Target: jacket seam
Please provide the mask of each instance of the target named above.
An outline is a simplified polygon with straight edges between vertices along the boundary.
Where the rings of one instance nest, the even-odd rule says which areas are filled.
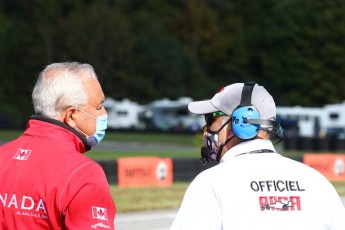
[[[87,166],[87,165],[94,164],[94,162],[87,162],[74,169],[73,171],[68,178],[65,183],[65,185],[64,185],[62,190],[59,196],[58,203],[58,209],[60,213],[60,218],[62,218],[63,214],[63,210],[61,210],[61,202],[62,196],[64,193],[67,187],[67,186],[71,180],[74,175],[83,168]]]

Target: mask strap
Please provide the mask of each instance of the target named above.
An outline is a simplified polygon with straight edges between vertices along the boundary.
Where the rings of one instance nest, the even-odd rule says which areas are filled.
[[[228,139],[227,139],[225,143],[221,144],[216,156],[216,161],[219,162],[220,162],[220,159],[221,153],[225,145],[235,137],[235,135],[233,135],[233,136]]]
[[[96,118],[92,116],[92,115],[85,112],[77,107],[76,108],[77,110],[83,113],[88,116],[93,118],[96,119]],[[76,130],[81,133],[87,138],[90,137],[88,135],[77,127],[75,127]]]
[[[219,162],[220,160],[221,153],[224,147],[235,135],[233,135],[233,136],[225,141],[225,143],[222,143],[220,146],[216,155],[216,161]],[[225,122],[217,132],[218,134],[231,120],[231,116],[228,121]]]
[[[93,118],[95,119],[97,118],[88,113],[83,111],[83,110],[80,109],[76,107],[77,110],[83,113],[88,116]]]
[[[231,116],[228,121],[227,121],[216,131],[208,131],[209,133],[214,134],[218,134],[231,120]]]
[[[77,127],[75,127],[76,130],[84,135],[86,138],[89,137],[89,136]]]

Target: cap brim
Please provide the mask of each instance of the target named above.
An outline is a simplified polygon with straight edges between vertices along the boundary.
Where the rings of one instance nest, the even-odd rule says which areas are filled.
[[[190,102],[188,105],[188,107],[189,111],[195,114],[206,114],[215,112],[219,111],[218,109],[211,104],[210,100],[206,100],[204,101],[200,101]]]

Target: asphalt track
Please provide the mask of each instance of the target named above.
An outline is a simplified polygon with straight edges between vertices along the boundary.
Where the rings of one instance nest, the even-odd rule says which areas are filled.
[[[117,214],[115,220],[115,224],[116,230],[139,230],[137,229],[144,230],[168,230],[170,227],[174,218],[175,218],[177,212],[176,208],[171,210],[160,210],[152,211],[136,212],[121,214]]]
[[[123,142],[113,141],[103,140],[99,145],[92,147],[93,150],[104,151],[119,151],[123,152],[142,151],[148,152],[151,151],[160,151],[164,150],[166,152],[187,151],[195,151],[196,147],[192,146],[174,145],[161,144],[153,143],[128,142]]]
[[[117,214],[115,220],[115,224],[116,230],[139,230],[137,229],[144,230],[169,230],[175,216],[176,216],[177,210],[173,209],[171,210],[167,210],[147,211],[141,212],[123,213]],[[341,198],[345,209],[345,196],[342,196]]]

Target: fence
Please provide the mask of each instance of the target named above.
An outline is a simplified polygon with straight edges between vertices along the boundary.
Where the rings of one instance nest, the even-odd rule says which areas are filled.
[[[303,150],[312,151],[327,151],[336,152],[345,151],[345,139],[329,138],[319,138],[293,137],[289,137],[291,138],[286,138],[284,141],[284,146],[285,150],[298,150],[305,151]]]
[[[172,158],[173,166],[173,175],[174,181],[190,181],[194,179],[196,175],[205,170],[218,164],[214,162],[202,165],[198,159],[194,158]],[[113,160],[109,161],[103,160],[98,162],[103,168],[107,177],[109,184],[118,184],[118,160]],[[298,161],[302,162],[302,157],[294,159]]]

